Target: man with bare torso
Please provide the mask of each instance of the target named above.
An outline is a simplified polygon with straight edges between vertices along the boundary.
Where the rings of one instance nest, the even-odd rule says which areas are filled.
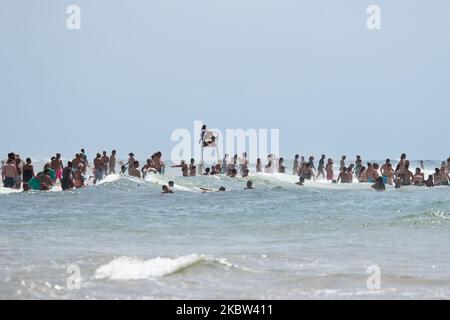
[[[96,157],[93,162],[94,162],[94,186],[99,180],[100,182],[103,178],[104,170],[104,163],[101,157],[101,153],[97,153]]]
[[[141,178],[141,173],[139,169],[139,163],[138,161],[134,161],[133,166],[131,170],[129,170],[129,175],[133,177],[140,178]]]
[[[116,150],[113,150],[109,158],[109,174],[116,174],[115,170],[116,164]]]
[[[16,183],[16,179],[18,175],[16,166],[13,159],[9,159],[3,167],[1,173],[2,177],[3,185],[6,188],[14,188]]]
[[[135,154],[131,153],[130,152],[128,162],[124,165],[127,166],[128,164],[128,174],[131,175],[130,173],[132,170],[135,162],[134,155]]]
[[[104,174],[107,175],[108,173],[109,163],[110,159],[107,155],[106,151],[103,151],[101,159],[103,163],[104,170]]]
[[[63,165],[61,158],[61,154],[57,153],[55,158],[51,161],[50,165],[51,169],[55,172],[56,176],[57,179],[61,182],[62,177]]]

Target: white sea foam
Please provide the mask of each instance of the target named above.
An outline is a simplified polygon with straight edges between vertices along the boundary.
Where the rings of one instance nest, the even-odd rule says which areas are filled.
[[[22,192],[22,190],[12,189],[8,188],[0,187],[0,194],[8,194]]]
[[[200,262],[204,259],[202,255],[192,254],[176,258],[163,258],[159,257],[145,261],[137,258],[129,257],[119,257],[100,267],[96,270],[95,277],[97,279],[124,280],[137,280],[162,277],[176,273],[188,267]]]

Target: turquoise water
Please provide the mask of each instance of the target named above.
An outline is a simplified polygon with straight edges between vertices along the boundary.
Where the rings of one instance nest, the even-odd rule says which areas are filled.
[[[123,299],[332,299],[391,299],[411,298],[450,299],[450,187],[427,188],[411,187],[395,190],[389,187],[387,192],[373,192],[368,184],[334,185],[321,181],[301,187],[294,185],[296,178],[288,174],[261,174],[252,176],[256,190],[243,190],[247,179],[220,177],[178,177],[178,170],[165,176],[151,176],[145,181],[124,177],[110,177],[101,185],[67,193],[58,192],[12,193],[0,188],[0,299],[80,299],[114,298]],[[367,286],[367,267],[377,265],[381,273],[381,289],[369,290]],[[66,268],[76,265],[81,273],[80,289],[71,289],[67,282],[72,279]],[[176,185],[174,194],[160,195],[161,184],[173,179]],[[198,187],[217,188],[224,185],[228,191],[221,193],[200,193]]]

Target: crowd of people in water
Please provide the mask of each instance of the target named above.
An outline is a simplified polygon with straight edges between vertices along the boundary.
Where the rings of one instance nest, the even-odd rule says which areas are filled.
[[[5,188],[21,189],[25,191],[34,190],[50,190],[58,181],[63,191],[82,188],[87,185],[88,180],[92,179],[94,184],[102,180],[105,176],[116,173],[116,167],[120,168],[119,174],[139,178],[144,178],[149,174],[165,174],[166,165],[162,158],[162,152],[155,152],[141,168],[133,153],[129,153],[127,162],[121,161],[117,163],[117,153],[115,149],[109,154],[105,151],[97,153],[91,164],[88,160],[84,148],[71,160],[64,165],[60,153],[52,157],[44,166],[42,171],[36,172],[31,159],[22,160],[20,155],[13,153],[8,154],[7,160],[2,161],[1,170],[2,181]],[[395,167],[389,158],[382,164],[368,162],[364,164],[360,155],[352,162],[347,164],[348,160],[346,156],[342,156],[339,162],[339,169],[336,173],[333,159],[322,155],[316,168],[314,156],[309,157],[307,161],[303,156],[295,155],[293,162],[292,173],[300,178],[296,185],[304,185],[306,180],[327,180],[333,183],[371,183],[374,190],[385,190],[387,185],[392,185],[398,188],[411,185],[431,187],[445,185],[449,185],[450,156],[440,167],[434,169],[434,173],[425,177],[424,170],[424,162],[420,160],[420,165],[412,170],[406,154],[402,154]],[[197,176],[222,175],[233,178],[239,176],[245,178],[250,176],[249,163],[246,152],[239,158],[237,154],[231,157],[227,154],[213,166],[205,168],[196,164],[195,159],[191,159],[188,165],[185,161],[169,167],[180,168],[182,176],[187,177]],[[284,159],[271,154],[267,157],[267,162],[263,167],[261,159],[256,160],[256,172],[277,173],[287,173]],[[164,185],[162,193],[173,193],[173,180],[168,185]],[[223,187],[216,190],[202,188],[202,192],[225,191]],[[252,181],[248,181],[247,189],[253,189]],[[89,168],[93,171],[91,177],[87,173]]]

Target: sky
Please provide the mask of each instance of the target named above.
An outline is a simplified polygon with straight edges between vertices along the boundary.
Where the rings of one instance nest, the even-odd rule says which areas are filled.
[[[122,158],[132,151],[141,159],[160,149],[167,156],[177,143],[171,140],[171,133],[178,128],[193,130],[194,121],[199,120],[217,129],[280,129],[280,154],[289,159],[295,154],[338,157],[345,153],[352,158],[358,153],[369,159],[398,158],[403,151],[412,159],[443,159],[449,157],[450,111],[450,2],[446,0],[313,0],[131,0],[127,1],[111,0],[1,0],[0,7],[0,118],[1,123],[0,154],[16,151],[23,156],[46,157],[58,152],[69,158],[83,146],[92,157],[97,151],[117,149]],[[81,8],[81,30],[68,30],[66,9],[73,3]],[[381,9],[381,30],[369,30],[366,25],[368,5],[378,5]]]

